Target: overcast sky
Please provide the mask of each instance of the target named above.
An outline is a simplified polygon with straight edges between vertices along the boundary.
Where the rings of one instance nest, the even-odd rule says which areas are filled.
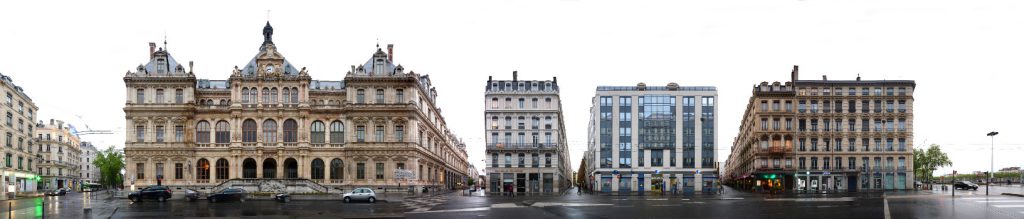
[[[395,61],[416,73],[429,74],[438,91],[438,100],[451,130],[468,142],[469,160],[482,169],[484,148],[483,94],[488,76],[508,80],[515,69],[523,80],[559,78],[574,171],[586,147],[588,108],[597,85],[664,85],[672,81],[684,86],[717,86],[719,90],[719,161],[726,159],[753,85],[763,81],[787,81],[792,65],[800,65],[802,79],[854,79],[858,73],[866,80],[881,79],[917,80],[913,145],[940,144],[960,171],[989,169],[989,138],[984,134],[997,129],[995,168],[1024,165],[1024,128],[1020,101],[1024,53],[1024,10],[1018,1],[846,1],[797,0],[779,1],[419,1],[311,2],[289,1],[136,1],[114,2],[78,1],[13,1],[0,4],[0,72],[11,77],[38,104],[40,119],[56,118],[72,122],[81,129],[114,130],[115,135],[91,135],[82,137],[103,147],[124,145],[124,73],[147,61],[148,42],[162,42],[166,33],[170,53],[180,62],[194,61],[197,78],[227,80],[234,66],[244,66],[260,47],[262,29],[269,16],[278,50],[299,68],[306,66],[314,80],[341,80],[350,65],[359,65],[369,59],[379,38],[381,45],[395,43]]]

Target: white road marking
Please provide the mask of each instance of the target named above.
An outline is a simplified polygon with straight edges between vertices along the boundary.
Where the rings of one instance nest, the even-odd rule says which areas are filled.
[[[984,203],[1007,203],[1020,202],[1024,202],[1024,200],[998,200],[994,201],[977,201],[975,202]]]
[[[683,205],[679,205],[665,204],[660,204],[658,205],[653,205],[651,206],[658,207],[679,207]]]
[[[545,207],[554,206],[575,207],[581,207],[600,206],[612,206],[612,204],[608,204],[588,203],[558,203],[542,202],[539,202],[532,204],[531,207]]]
[[[425,211],[419,211],[407,212],[410,213],[437,213],[456,212],[460,212],[481,211],[486,211],[492,209],[488,207],[479,207],[477,208],[457,209],[445,210]]]
[[[891,219],[890,211],[887,197],[884,197],[883,195],[884,205],[884,209],[885,219]]]
[[[526,207],[524,206],[518,206],[514,203],[502,203],[498,204],[492,204],[491,208],[517,208]]]
[[[652,201],[664,201],[669,199],[666,198],[664,199],[647,199],[645,200]]]
[[[990,197],[992,198],[987,197],[983,197],[981,198],[962,198],[960,199],[969,200],[994,200],[1007,199],[1009,198],[997,197]]]
[[[745,198],[721,198],[721,200],[742,200]]]
[[[691,199],[687,199],[686,200],[685,198],[680,200],[684,201],[688,201]]]
[[[994,207],[1003,208],[1024,208],[1024,205],[993,205]]]
[[[845,202],[854,201],[854,197],[843,197],[839,198],[783,198],[769,199],[765,199],[765,201],[785,201],[808,202]]]

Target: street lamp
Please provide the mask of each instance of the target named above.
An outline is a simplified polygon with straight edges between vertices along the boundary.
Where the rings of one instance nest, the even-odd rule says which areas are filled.
[[[989,193],[989,188],[991,185],[994,172],[994,137],[999,134],[998,132],[994,131],[987,133],[987,136],[991,137],[990,157],[990,169],[989,174],[988,181],[986,185],[986,194],[988,197]]]

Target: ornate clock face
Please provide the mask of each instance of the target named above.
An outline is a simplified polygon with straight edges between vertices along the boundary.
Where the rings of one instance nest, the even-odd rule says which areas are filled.
[[[274,72],[274,66],[272,65],[268,65],[265,70],[267,71],[265,72],[272,73]]]

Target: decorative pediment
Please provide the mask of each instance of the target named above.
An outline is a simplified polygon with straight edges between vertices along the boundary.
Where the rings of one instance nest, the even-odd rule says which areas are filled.
[[[354,123],[359,124],[364,124],[368,122],[369,120],[369,118],[367,117],[353,117],[352,120]]]
[[[373,120],[375,124],[385,124],[386,122],[386,118],[382,117],[375,117]]]
[[[392,120],[394,123],[399,124],[404,124],[408,122],[409,120],[405,117],[393,117]]]

